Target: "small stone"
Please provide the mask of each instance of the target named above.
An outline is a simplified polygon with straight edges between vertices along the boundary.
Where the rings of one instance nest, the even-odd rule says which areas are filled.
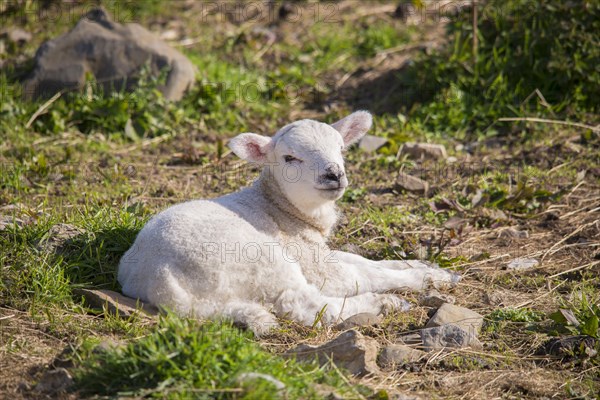
[[[414,159],[430,159],[434,160],[447,158],[447,154],[445,146],[437,144],[417,143],[404,143],[399,152],[399,157],[402,156],[407,155]]]
[[[70,368],[74,366],[72,358],[73,352],[73,348],[70,346],[66,346],[50,363],[51,368]]]
[[[410,175],[403,172],[399,172],[396,182],[397,186],[407,191],[420,193],[426,195],[429,190],[429,184],[425,181],[418,178]]]
[[[7,31],[3,34],[9,41],[14,43],[18,45],[22,45],[28,42],[32,39],[32,34],[20,28],[14,28]]]
[[[484,191],[480,189],[478,189],[471,199],[471,203],[472,207],[477,207],[481,205],[486,201],[486,197],[484,195]]]
[[[73,293],[79,296],[83,296],[90,307],[103,309],[106,308],[106,312],[117,315],[124,318],[128,318],[135,314],[147,315],[151,316],[158,315],[158,309],[154,306],[109,290],[74,289]]]
[[[475,336],[477,335],[483,324],[483,316],[472,310],[451,304],[445,303],[439,308],[431,319],[426,323],[426,328],[438,327],[450,324],[453,324]]]
[[[387,143],[388,143],[388,139],[372,135],[365,135],[358,144],[358,147],[362,150],[368,152],[374,152],[376,151]]]
[[[366,337],[355,330],[349,330],[342,333],[334,339],[320,346],[300,345],[286,353],[289,356],[296,356],[297,361],[313,361],[316,357],[321,365],[328,363],[331,359],[338,367],[345,369],[354,375],[361,376],[379,372],[376,362],[378,350],[377,342],[374,339]]]
[[[173,29],[169,29],[160,33],[160,36],[159,36],[161,40],[170,41],[178,40],[180,36],[179,32],[177,30]]]
[[[484,293],[483,298],[483,299],[486,304],[494,306],[501,305],[504,301],[502,297],[499,293],[495,292],[490,292],[492,293]]]
[[[348,318],[339,324],[335,325],[334,329],[339,330],[346,330],[358,327],[378,325],[382,322],[383,318],[382,316],[369,313],[359,313]]]
[[[439,349],[447,347],[458,348],[471,347],[480,349],[482,346],[474,334],[469,332],[454,324],[447,324],[445,325],[432,327],[421,330],[421,337],[424,349],[428,351]]]
[[[452,295],[442,294],[438,291],[434,289],[430,289],[423,293],[419,297],[419,304],[423,306],[436,308],[441,307],[444,303],[455,304],[455,299]]]
[[[379,365],[384,368],[396,365],[399,366],[404,364],[418,361],[423,358],[426,354],[425,352],[415,349],[409,346],[398,344],[394,344],[385,347],[380,355],[378,359]]]
[[[20,219],[10,215],[1,215],[0,213],[0,231],[7,229],[10,229],[14,224],[18,227],[22,227],[24,223],[24,221]]]
[[[527,238],[530,236],[529,235],[528,231],[520,230],[510,227],[500,231],[498,237],[507,239],[511,238],[520,239]]]
[[[505,221],[509,220],[509,218],[502,210],[496,209],[484,209],[483,212],[487,217],[494,221]]]
[[[54,394],[65,391],[69,387],[73,384],[73,379],[68,371],[64,368],[58,368],[53,370],[47,371],[41,379],[39,383],[35,386],[35,390],[44,393],[50,394]]]
[[[279,380],[270,375],[266,374],[253,372],[243,373],[237,377],[237,381],[242,384],[258,380],[263,380],[268,382],[274,385],[277,390],[281,390],[285,389],[285,384]]]
[[[535,267],[539,264],[538,260],[534,259],[521,258],[517,258],[510,261],[510,262],[507,266],[508,271],[509,270],[514,270],[518,271],[527,270]]]

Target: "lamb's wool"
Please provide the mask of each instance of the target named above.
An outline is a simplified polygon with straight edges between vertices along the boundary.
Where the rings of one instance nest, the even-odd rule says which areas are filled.
[[[206,318],[226,317],[247,325],[259,335],[277,324],[274,314],[309,325],[323,309],[322,321],[328,324],[361,312],[378,313],[388,308],[405,308],[407,303],[393,295],[380,293],[399,287],[421,289],[431,281],[448,282],[456,280],[455,276],[438,268],[430,268],[421,262],[389,261],[375,262],[353,254],[330,250],[325,241],[338,218],[334,201],[342,195],[347,182],[344,172],[341,150],[361,137],[371,125],[371,116],[364,112],[357,112],[332,125],[306,120],[296,122],[283,128],[272,138],[251,134],[241,134],[229,143],[235,153],[249,161],[266,165],[261,175],[253,185],[238,192],[212,200],[196,200],[174,206],[158,214],[146,224],[120,262],[118,278],[125,294],[174,311],[180,314]],[[299,174],[292,179],[286,174],[291,167]]]

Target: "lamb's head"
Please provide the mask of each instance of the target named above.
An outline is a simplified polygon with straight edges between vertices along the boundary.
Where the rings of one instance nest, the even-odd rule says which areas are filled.
[[[359,140],[372,125],[372,117],[367,111],[358,111],[330,125],[312,120],[300,120],[283,127],[272,138],[251,133],[240,134],[229,142],[229,147],[242,159],[263,165],[270,172],[268,176],[275,180],[282,192],[298,209],[308,211],[333,202],[341,197],[348,185],[342,153],[345,148]]]

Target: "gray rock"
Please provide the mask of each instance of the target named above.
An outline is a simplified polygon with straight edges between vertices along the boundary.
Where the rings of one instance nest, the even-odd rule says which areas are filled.
[[[396,365],[401,365],[412,362],[418,361],[424,357],[426,353],[406,345],[396,344],[385,346],[378,359],[378,362],[381,367],[388,367]]]
[[[124,318],[128,318],[135,314],[146,315],[151,316],[158,315],[159,310],[154,306],[109,290],[73,289],[74,294],[85,298],[90,307],[95,308],[106,309],[106,312],[117,315]]]
[[[456,325],[474,336],[477,335],[483,324],[483,316],[472,310],[451,304],[446,303],[441,306],[427,323],[426,328],[438,327],[450,324]]]
[[[535,267],[539,264],[538,260],[534,259],[522,258],[516,258],[509,262],[507,266],[508,271],[509,270],[520,271],[531,269]]]
[[[377,343],[374,339],[366,337],[354,330],[347,330],[331,341],[319,346],[301,345],[285,354],[289,356],[295,356],[298,361],[312,361],[316,358],[322,366],[332,360],[339,367],[345,369],[354,375],[361,376],[373,373],[377,373],[379,370],[376,363],[378,348]]]
[[[420,193],[426,195],[429,190],[429,184],[425,181],[418,178],[410,175],[403,172],[399,172],[396,182],[397,186],[405,190],[412,192]]]
[[[455,304],[455,299],[452,295],[442,294],[435,289],[431,289],[426,291],[419,296],[419,304],[423,306],[437,308],[441,306],[446,303],[451,304]]]
[[[240,374],[237,378],[237,382],[242,384],[247,383],[258,380],[263,380],[268,382],[274,385],[277,390],[281,390],[285,389],[285,384],[279,380],[270,375],[261,373],[250,372],[248,373],[244,373]]]
[[[346,330],[357,327],[377,325],[381,323],[383,319],[382,316],[369,313],[359,313],[348,318],[334,327],[334,329],[339,330]]]
[[[407,155],[412,158],[417,159],[430,159],[434,160],[447,158],[447,153],[445,147],[442,145],[437,144],[417,143],[404,143],[399,152],[399,156]]]
[[[372,135],[365,135],[358,144],[358,147],[362,150],[368,152],[374,152],[376,151],[388,142],[388,139]]]
[[[35,387],[36,391],[48,394],[55,394],[61,392],[63,392],[70,387],[73,383],[73,379],[68,371],[64,368],[58,368],[56,369],[47,371]]]
[[[84,230],[70,224],[64,224],[56,224],[51,227],[47,233],[37,244],[38,249],[49,252],[60,251],[68,241],[84,233]]]
[[[30,97],[49,97],[61,90],[78,89],[84,86],[87,74],[91,74],[103,87],[105,91],[119,90],[125,85],[129,90],[135,86],[139,72],[147,64],[155,76],[163,69],[168,69],[167,83],[160,89],[168,100],[180,100],[185,91],[192,86],[195,80],[194,66],[184,55],[169,46],[139,24],[120,24],[113,21],[104,9],[99,8],[91,11],[82,18],[70,32],[44,43],[38,50],[35,57],[35,69],[24,85],[25,93]]]
[[[421,330],[421,337],[424,350],[429,351],[448,347],[457,348],[471,347],[479,349],[482,347],[480,343],[474,334],[463,329],[459,326],[452,324],[447,324],[445,325],[432,327]]]

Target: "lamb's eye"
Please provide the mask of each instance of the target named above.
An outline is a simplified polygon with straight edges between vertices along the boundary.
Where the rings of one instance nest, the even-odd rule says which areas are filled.
[[[289,155],[285,155],[284,157],[284,161],[287,163],[290,163],[295,161],[300,162],[302,162],[303,161],[293,156]]]

